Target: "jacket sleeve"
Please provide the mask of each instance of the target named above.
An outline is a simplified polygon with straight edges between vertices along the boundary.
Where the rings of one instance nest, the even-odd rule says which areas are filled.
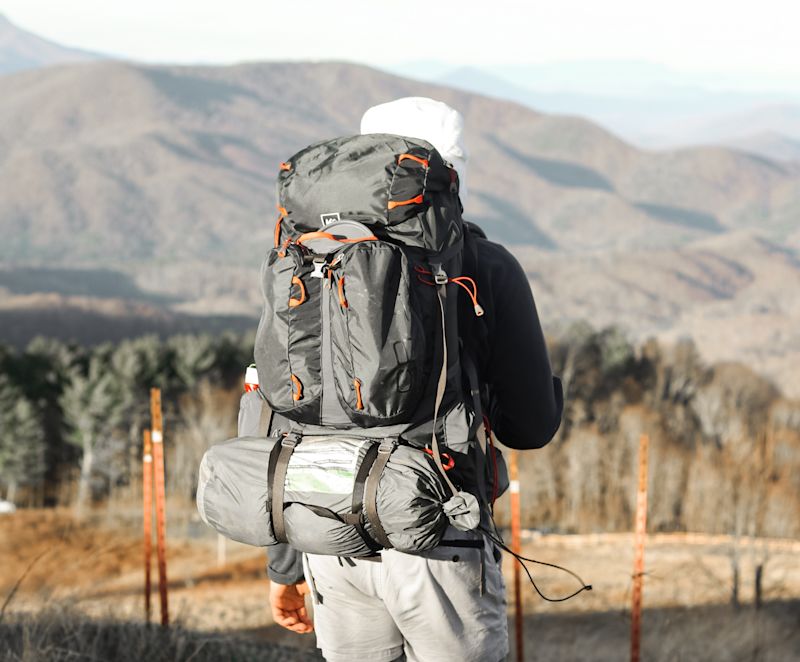
[[[267,570],[270,580],[278,584],[296,584],[304,581],[302,558],[302,554],[287,544],[280,543],[269,548]]]
[[[501,245],[481,241],[479,245],[479,263],[486,261],[487,272],[492,307],[488,338],[489,351],[484,364],[484,370],[490,393],[489,417],[496,436],[506,446],[517,449],[541,448],[551,440],[560,425],[563,407],[563,394],[560,380],[553,376],[544,336],[527,276],[516,258]]]

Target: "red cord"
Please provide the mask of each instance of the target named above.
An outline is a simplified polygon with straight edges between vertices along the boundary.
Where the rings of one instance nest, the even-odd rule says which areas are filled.
[[[450,455],[446,453],[441,453],[441,459],[445,459],[448,461],[443,464],[445,471],[449,471],[455,467],[455,461]],[[433,457],[433,450],[428,447],[424,447],[423,451]]]
[[[447,282],[456,284],[463,288],[471,298],[476,316],[480,317],[484,315],[484,310],[480,305],[477,298],[478,294],[477,285],[473,278],[466,276],[461,276],[453,278],[448,278]],[[418,280],[427,285],[434,286],[437,284],[422,278],[421,275],[432,275],[432,272],[416,264],[414,268],[418,275]],[[470,287],[467,283],[471,285]]]

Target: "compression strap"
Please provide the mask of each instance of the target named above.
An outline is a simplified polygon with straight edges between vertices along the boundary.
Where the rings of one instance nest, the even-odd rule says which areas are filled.
[[[440,406],[446,391],[448,359],[446,329],[445,306],[447,275],[443,272],[439,272],[444,276],[444,282],[438,283],[436,289],[440,312],[442,332],[442,365],[438,380],[433,416],[431,448],[434,461],[445,483],[455,497],[459,493],[448,476],[442,461],[436,430]],[[437,274],[434,276],[439,280],[441,275]]]
[[[365,483],[364,506],[366,517],[372,528],[373,537],[385,548],[389,549],[393,547],[381,523],[377,508],[377,495],[380,478],[395,447],[395,442],[391,440],[384,440],[379,444],[376,458],[370,469]]]
[[[268,505],[272,521],[273,533],[278,542],[287,543],[284,514],[285,482],[290,459],[299,440],[296,434],[289,434],[284,436],[280,443],[276,443],[270,454],[268,469],[268,482],[270,486],[270,497]]]

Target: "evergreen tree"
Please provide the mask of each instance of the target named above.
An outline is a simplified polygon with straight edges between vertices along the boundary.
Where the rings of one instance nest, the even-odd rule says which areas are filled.
[[[0,481],[6,486],[6,499],[14,503],[19,486],[35,486],[42,480],[45,470],[45,447],[43,430],[35,408],[20,389],[4,374],[0,374]]]

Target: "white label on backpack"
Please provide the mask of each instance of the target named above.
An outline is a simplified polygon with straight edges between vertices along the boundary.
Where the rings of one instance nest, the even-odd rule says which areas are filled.
[[[285,484],[285,490],[296,492],[311,492],[333,494],[351,494],[353,490],[360,449],[366,440],[342,439],[321,441],[305,441],[297,446],[290,459]]]
[[[321,224],[324,226],[337,222],[341,220],[339,212],[332,212],[330,213],[324,213],[320,215],[321,220]]]

